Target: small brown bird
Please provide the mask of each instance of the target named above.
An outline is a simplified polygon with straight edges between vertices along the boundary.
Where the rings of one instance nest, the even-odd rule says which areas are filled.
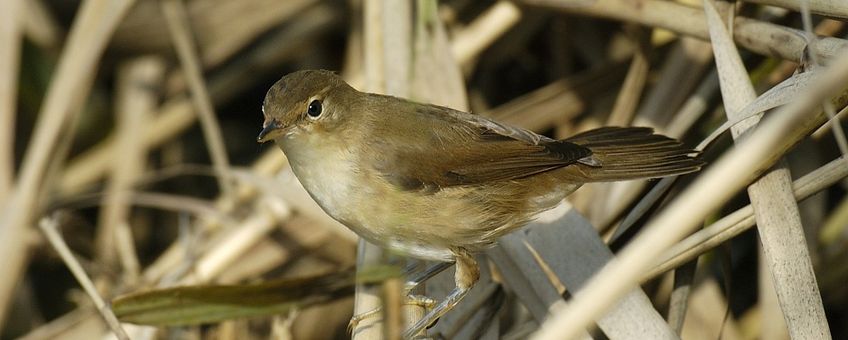
[[[695,152],[673,139],[653,133],[650,128],[628,127],[605,127],[581,133],[563,140],[556,140],[522,129],[505,125],[484,117],[439,106],[417,103],[400,98],[357,91],[332,72],[309,70],[288,74],[269,89],[263,104],[264,122],[258,142],[274,140],[286,155],[296,177],[325,212],[370,242],[415,258],[456,263],[455,290],[404,334],[411,337],[436,320],[459,301],[479,277],[478,266],[471,254],[492,245],[499,237],[525,225],[538,214],[553,207],[584,183],[660,177],[698,171],[703,163]]]

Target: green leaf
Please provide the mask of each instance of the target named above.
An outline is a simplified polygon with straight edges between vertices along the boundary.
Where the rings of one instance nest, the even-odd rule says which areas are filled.
[[[204,285],[175,287],[128,294],[114,298],[112,306],[114,312],[121,321],[138,324],[160,326],[180,326],[219,322],[228,319],[266,316],[286,313],[295,308],[302,308],[316,304],[324,303],[353,294],[356,283],[369,284],[378,283],[388,278],[401,275],[396,267],[378,266],[362,270],[358,275],[354,269],[311,277],[283,279],[253,284],[231,285]]]

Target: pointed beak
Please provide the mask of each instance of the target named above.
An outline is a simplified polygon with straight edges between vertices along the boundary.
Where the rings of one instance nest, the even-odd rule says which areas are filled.
[[[258,135],[257,140],[258,143],[264,143],[274,139],[282,132],[282,128],[280,126],[277,122],[273,120],[266,125],[265,125]]]

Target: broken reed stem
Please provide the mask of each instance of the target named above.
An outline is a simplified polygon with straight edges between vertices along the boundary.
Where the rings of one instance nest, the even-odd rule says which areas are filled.
[[[62,131],[78,112],[79,103],[87,97],[92,77],[97,68],[97,63],[110,37],[118,23],[132,4],[133,0],[87,0],[82,4],[74,21],[66,44],[47,92],[29,145],[20,168],[20,176],[0,218],[0,258],[4,262],[2,266],[8,275],[0,276],[0,326],[4,318],[15,286],[26,262],[26,231],[33,219],[49,163],[57,148],[57,142]]]
[[[76,259],[58,231],[56,226],[57,222],[54,218],[44,218],[39,222],[39,226],[44,233],[50,243],[59,254],[68,268],[89,296],[109,327],[120,340],[129,340],[129,337],[121,326],[117,318],[111,310],[111,308],[98,293],[93,283],[77,260]]]
[[[220,127],[215,114],[214,108],[203,78],[201,65],[197,53],[197,49],[193,42],[187,14],[183,0],[161,0],[162,9],[183,71],[187,79],[193,103],[197,110],[203,133],[209,148],[210,155],[217,174],[220,190],[225,194],[233,192],[233,185],[229,167],[229,162]]]

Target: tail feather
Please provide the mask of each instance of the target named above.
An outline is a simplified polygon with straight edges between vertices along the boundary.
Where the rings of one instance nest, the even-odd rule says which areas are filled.
[[[579,166],[579,170],[585,180],[594,181],[611,181],[644,178],[655,178],[681,174],[698,171],[704,163],[700,158],[697,151],[683,146],[680,142],[668,137],[653,133],[653,129],[642,127],[603,127],[578,134],[565,140],[588,148],[592,151],[591,159]]]

